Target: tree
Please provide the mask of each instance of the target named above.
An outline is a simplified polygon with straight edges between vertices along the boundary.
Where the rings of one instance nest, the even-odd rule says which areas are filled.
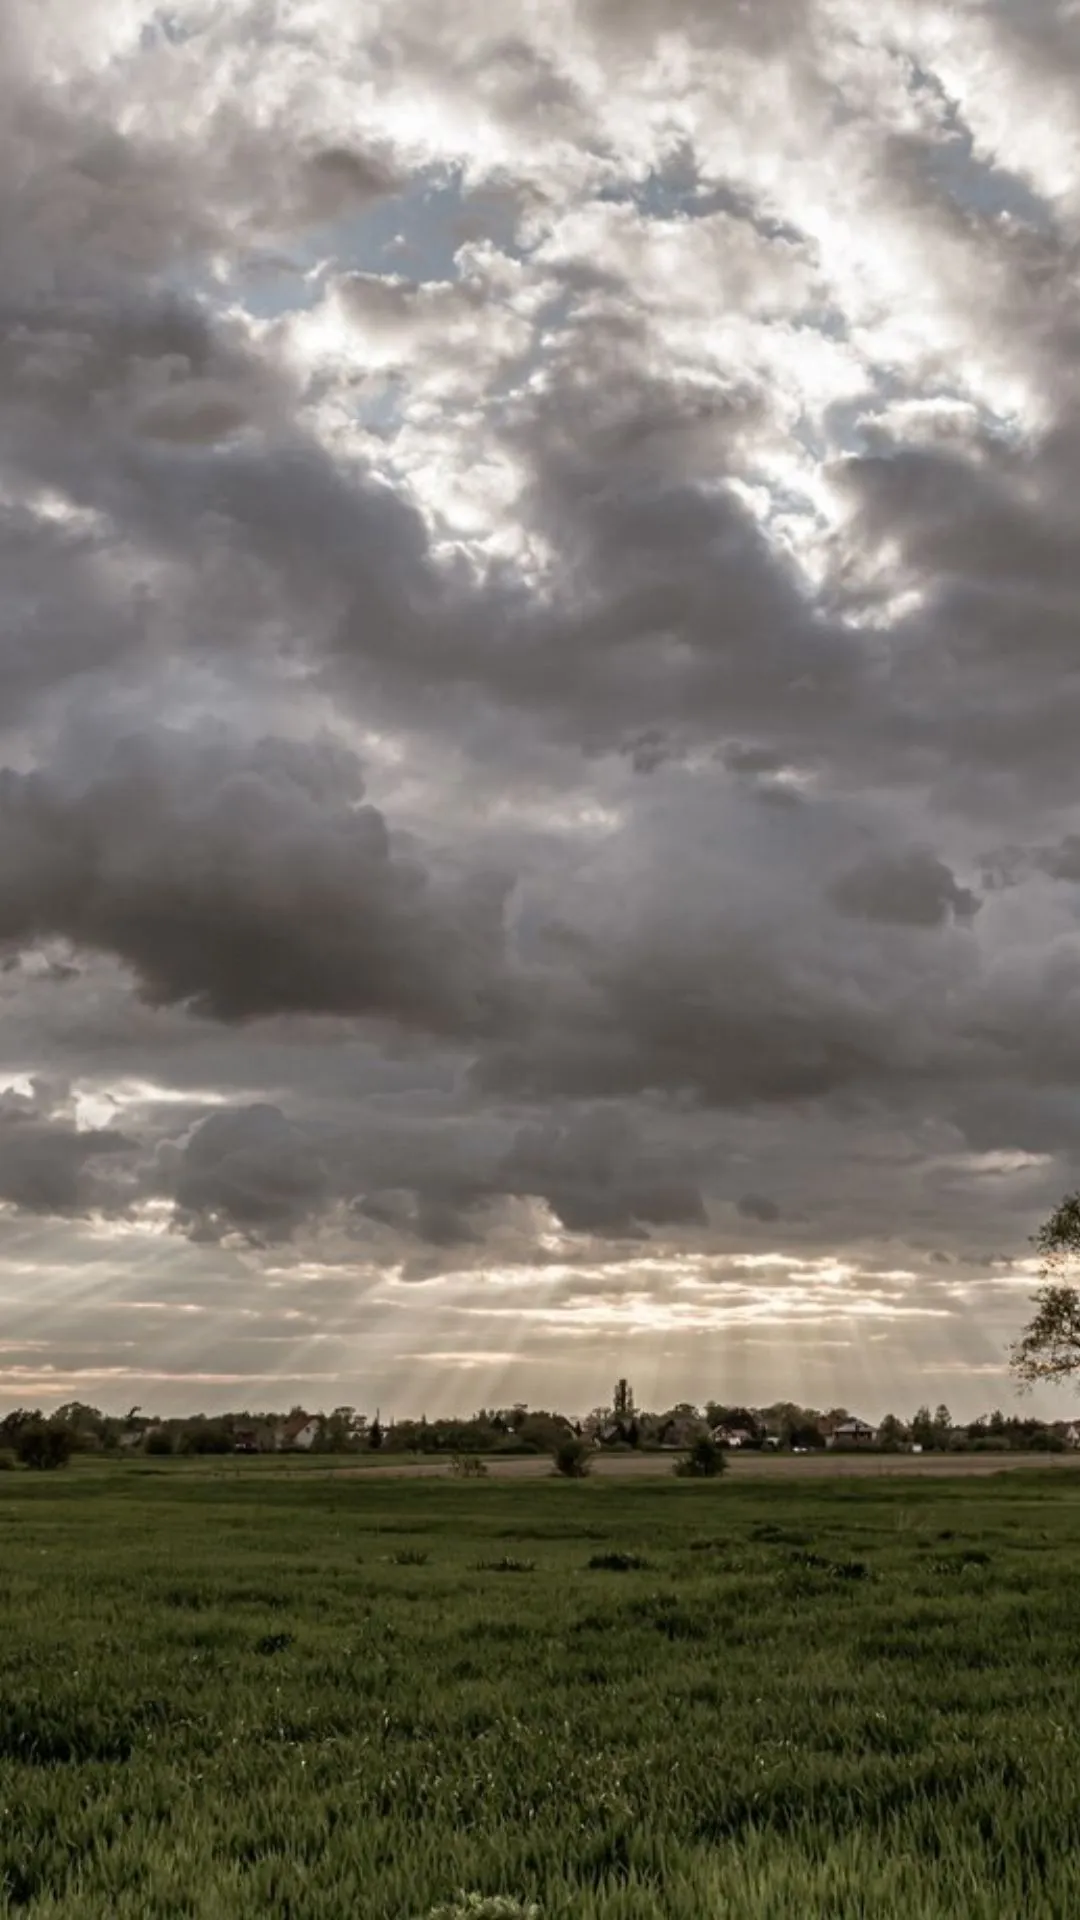
[[[487,1464],[478,1454],[456,1454],[451,1461],[451,1474],[457,1478],[473,1479],[487,1476],[489,1470]]]
[[[1080,1370],[1080,1292],[1060,1277],[1070,1271],[1080,1253],[1080,1191],[1067,1195],[1039,1229],[1032,1241],[1041,1257],[1041,1286],[1031,1298],[1036,1312],[1011,1350],[1010,1365],[1023,1389],[1040,1382],[1062,1383]]]
[[[1062,1383],[1080,1370],[1080,1294],[1072,1286],[1047,1284],[1032,1297],[1036,1312],[1011,1352],[1012,1369],[1022,1387],[1030,1387],[1039,1382]]]
[[[371,1450],[380,1450],[383,1444],[384,1436],[384,1431],[378,1411],[368,1430],[368,1445]]]
[[[709,1401],[705,1408],[706,1421],[711,1430],[722,1428],[734,1431],[743,1431],[757,1437],[764,1431],[760,1418],[754,1410],[744,1407]]]
[[[923,1405],[918,1409],[911,1423],[911,1438],[913,1443],[922,1448],[932,1448],[934,1444],[934,1422],[928,1406]]]
[[[584,1433],[589,1439],[597,1438],[610,1429],[613,1418],[611,1408],[604,1406],[592,1408],[582,1424]]]
[[[935,1411],[933,1419],[933,1431],[934,1443],[938,1448],[945,1449],[949,1447],[953,1429],[953,1423],[950,1409],[942,1402]]]
[[[204,1456],[229,1454],[232,1449],[232,1437],[230,1428],[225,1419],[198,1415],[186,1421],[180,1430],[177,1441],[178,1451],[183,1454]]]
[[[579,1479],[587,1476],[591,1466],[591,1448],[585,1440],[574,1437],[567,1437],[554,1450],[553,1458],[556,1471],[561,1476],[572,1479]]]
[[[52,1417],[52,1422],[71,1430],[76,1449],[84,1451],[100,1450],[104,1440],[107,1424],[105,1417],[100,1410],[85,1403],[74,1401],[58,1407]]]
[[[24,1426],[18,1437],[17,1448],[18,1457],[26,1467],[38,1470],[53,1470],[67,1465],[74,1450],[74,1437],[71,1429],[63,1425],[42,1421],[35,1421]]]
[[[883,1450],[893,1452],[897,1451],[906,1443],[907,1431],[902,1421],[895,1414],[887,1413],[882,1420],[879,1429],[879,1443]]]
[[[364,1431],[364,1420],[352,1406],[336,1407],[323,1422],[316,1445],[317,1451],[340,1454],[353,1450],[361,1443]]]
[[[0,1423],[0,1445],[13,1448],[17,1451],[21,1434],[28,1426],[40,1426],[44,1424],[44,1414],[38,1409],[29,1409],[20,1407],[5,1416]]]
[[[702,1436],[695,1441],[684,1459],[677,1463],[674,1470],[677,1476],[689,1478],[714,1478],[722,1474],[727,1468],[727,1457],[720,1445],[707,1436]]]
[[[634,1392],[625,1378],[620,1378],[616,1384],[612,1410],[616,1419],[629,1421],[633,1417],[635,1410]]]
[[[570,1435],[570,1430],[564,1417],[544,1410],[538,1410],[528,1414],[516,1431],[515,1437],[518,1445],[538,1454],[551,1453]]]

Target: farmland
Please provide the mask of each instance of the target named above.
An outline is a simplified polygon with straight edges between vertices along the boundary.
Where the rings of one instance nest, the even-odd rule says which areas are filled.
[[[1054,1920],[1080,1910],[1080,1478],[1058,1469],[964,1479],[731,1476],[713,1484],[602,1478],[576,1486],[545,1479],[464,1484],[353,1474],[139,1463],[0,1475],[0,1913],[63,1920],[422,1920],[466,1891],[537,1904],[544,1920],[941,1920]]]

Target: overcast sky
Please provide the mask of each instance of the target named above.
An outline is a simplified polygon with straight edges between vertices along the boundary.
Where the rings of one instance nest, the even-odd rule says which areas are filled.
[[[1033,1285],[1028,1235],[1080,1174],[1080,281],[1080,10],[1073,0],[309,0],[182,0],[153,14],[131,0],[0,0],[0,1404],[334,1405],[430,1414],[520,1399],[586,1409],[626,1372],[643,1400],[788,1397],[875,1414],[944,1398],[958,1415],[1012,1402],[1002,1359]]]

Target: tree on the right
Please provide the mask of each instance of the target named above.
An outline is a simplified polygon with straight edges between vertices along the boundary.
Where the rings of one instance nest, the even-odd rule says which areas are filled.
[[[1080,1254],[1080,1191],[1066,1196],[1035,1235],[1034,1243],[1042,1258],[1042,1285],[1031,1298],[1035,1312],[1011,1352],[1011,1368],[1023,1387],[1042,1382],[1060,1383],[1080,1371],[1080,1291],[1061,1276],[1070,1271]]]

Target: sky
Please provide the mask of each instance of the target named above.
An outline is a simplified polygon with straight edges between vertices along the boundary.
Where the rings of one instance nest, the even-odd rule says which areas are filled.
[[[586,1410],[628,1374],[641,1401],[791,1399],[875,1415],[943,1400],[966,1418],[1013,1400],[1005,1360],[1036,1281],[1029,1236],[1076,1179],[1080,1148],[1080,542],[1080,5],[1053,0],[356,0],[0,1],[0,1405],[333,1406],[430,1415],[518,1401]]]

